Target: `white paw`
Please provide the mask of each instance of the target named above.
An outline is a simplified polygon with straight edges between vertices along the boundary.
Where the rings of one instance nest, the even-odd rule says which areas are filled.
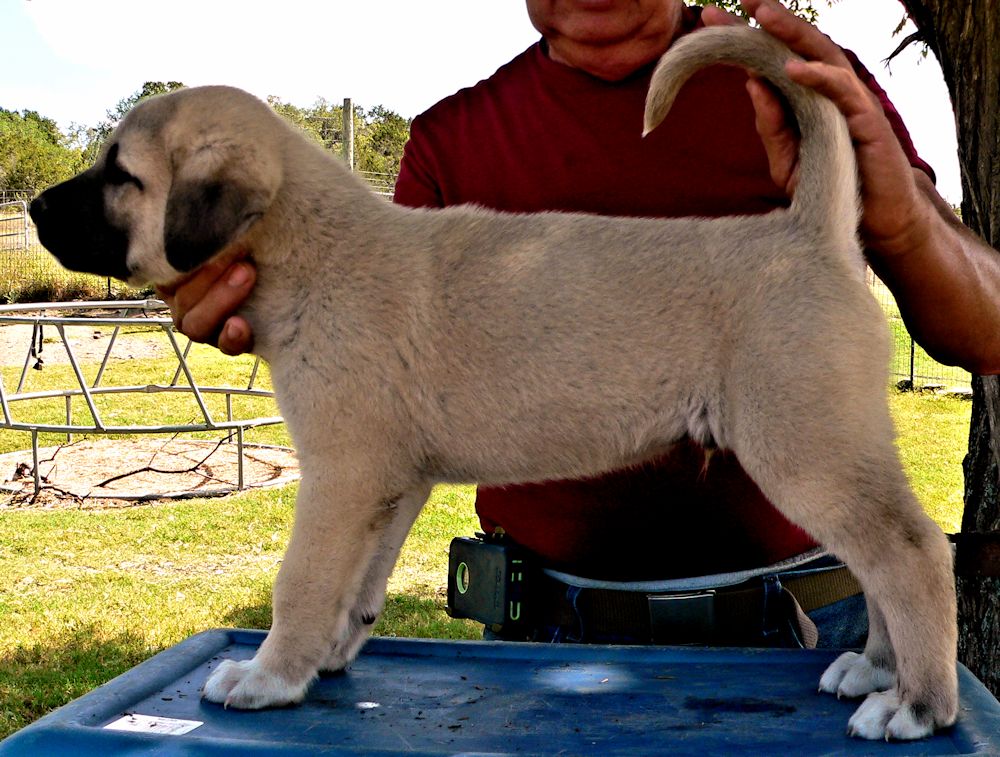
[[[240,709],[259,709],[267,707],[287,705],[301,701],[310,682],[297,686],[293,686],[280,677],[261,669],[256,659],[240,661],[224,660],[210,676],[204,685],[203,696],[207,700]]]
[[[378,616],[378,611],[351,612],[343,637],[333,647],[320,667],[321,672],[338,672],[347,668],[354,660],[370,635],[372,627]]]
[[[320,670],[326,672],[340,672],[347,668],[353,662],[361,648],[368,639],[368,628],[366,627],[355,633],[353,637],[336,645],[320,666]]]
[[[845,652],[827,668],[821,677],[819,685],[820,692],[836,693],[838,697],[855,698],[875,692],[885,691],[894,687],[896,682],[895,674],[885,669],[873,666],[865,655],[852,652]]]
[[[869,695],[850,719],[848,725],[848,735],[872,740],[880,739],[915,740],[933,735],[934,727],[933,721],[920,722],[914,715],[911,707],[901,702],[897,691],[875,692]]]

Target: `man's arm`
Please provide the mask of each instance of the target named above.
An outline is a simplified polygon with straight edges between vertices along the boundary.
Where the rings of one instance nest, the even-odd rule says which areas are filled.
[[[1000,373],[1000,255],[960,223],[925,173],[910,166],[877,98],[857,76],[843,51],[819,30],[790,13],[773,0],[742,0],[743,7],[768,31],[806,59],[789,63],[786,70],[792,79],[829,97],[845,115],[856,148],[864,212],[860,231],[873,268],[892,291],[909,330],[926,351],[941,362],[959,365],[978,373]],[[758,129],[767,148],[774,180],[791,191],[794,187],[797,146],[780,104],[768,88],[753,80],[749,87],[757,112]],[[732,23],[722,12],[706,10],[705,23]]]
[[[922,172],[914,171],[914,178],[921,204],[927,208],[922,219],[915,224],[908,237],[877,249],[878,255],[871,258],[872,268],[894,293],[902,316],[912,334],[931,356],[943,363],[959,365],[977,374],[1000,374],[1000,254],[962,224],[952,209]]]

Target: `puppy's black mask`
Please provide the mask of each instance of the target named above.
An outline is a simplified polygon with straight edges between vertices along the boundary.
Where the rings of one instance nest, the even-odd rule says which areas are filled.
[[[108,222],[104,199],[104,189],[110,183],[139,182],[136,178],[123,171],[115,162],[117,151],[115,146],[110,149],[103,167],[96,166],[71,179],[46,190],[31,203],[30,215],[38,230],[39,241],[69,270],[128,280],[129,274],[126,258],[129,239],[126,231]]]

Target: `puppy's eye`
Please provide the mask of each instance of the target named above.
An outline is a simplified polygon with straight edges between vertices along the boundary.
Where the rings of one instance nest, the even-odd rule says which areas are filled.
[[[104,175],[104,179],[107,184],[116,185],[123,185],[129,183],[133,183],[141,190],[143,187],[141,180],[124,169],[116,163],[105,167]]]
[[[143,190],[143,184],[140,179],[126,170],[119,164],[117,159],[118,153],[118,145],[116,144],[110,148],[105,161],[103,176],[105,183],[114,186],[118,186],[130,183],[134,184],[138,189]]]

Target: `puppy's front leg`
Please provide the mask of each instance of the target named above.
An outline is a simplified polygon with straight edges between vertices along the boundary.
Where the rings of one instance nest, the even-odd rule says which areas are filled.
[[[392,514],[390,523],[383,531],[378,547],[368,567],[354,606],[349,613],[348,625],[342,638],[335,640],[334,647],[320,668],[324,671],[339,671],[346,667],[356,656],[368,636],[369,631],[384,607],[387,582],[395,564],[402,546],[418,514],[430,495],[430,486],[421,485],[403,495],[391,506]]]
[[[378,475],[359,462],[356,454],[350,464],[332,465],[328,458],[319,462],[302,459],[303,476],[296,504],[296,515],[292,536],[273,590],[273,622],[270,632],[253,660],[239,662],[226,661],[208,678],[203,691],[205,699],[248,710],[299,702],[331,650],[331,643],[344,635],[363,580],[381,540],[383,530],[391,521],[395,496],[385,494]]]

